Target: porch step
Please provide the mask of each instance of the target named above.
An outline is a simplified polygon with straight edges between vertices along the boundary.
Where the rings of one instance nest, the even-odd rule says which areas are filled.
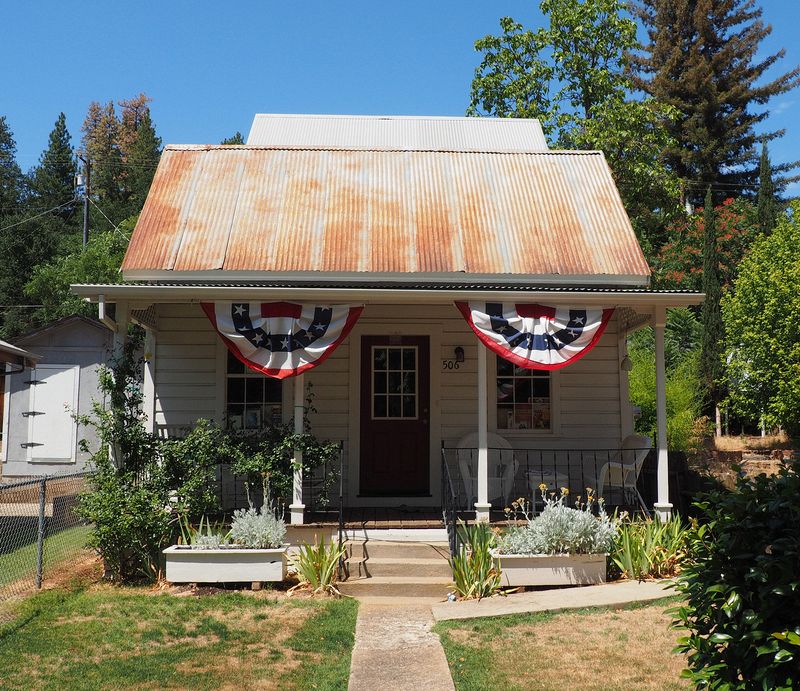
[[[445,599],[450,589],[451,578],[438,576],[377,576],[367,578],[344,581],[338,585],[339,590],[346,595],[358,598],[362,597],[377,598],[416,598],[416,597]]]
[[[359,578],[380,577],[395,577],[406,576],[412,572],[414,576],[437,577],[450,581],[451,573],[450,566],[446,560],[439,558],[434,559],[378,558],[348,559],[349,580],[354,580]]]
[[[452,579],[448,558],[450,552],[446,542],[421,542],[366,540],[352,540],[347,543],[347,580],[340,584],[340,590],[345,594],[372,602],[392,601],[425,598],[432,601],[443,600],[449,592]]]
[[[447,543],[448,538],[446,529],[442,527],[438,528],[379,528],[346,528],[343,533],[344,540],[397,542],[408,543]]]

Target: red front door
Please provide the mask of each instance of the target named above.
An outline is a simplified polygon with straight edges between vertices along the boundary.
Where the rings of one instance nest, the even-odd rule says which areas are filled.
[[[429,338],[425,336],[362,336],[361,347],[360,496],[416,496],[429,494],[430,459],[429,436]]]

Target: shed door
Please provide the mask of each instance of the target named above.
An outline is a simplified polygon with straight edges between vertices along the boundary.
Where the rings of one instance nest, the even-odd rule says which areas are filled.
[[[76,458],[76,438],[77,424],[72,417],[78,403],[79,365],[42,364],[31,370],[30,385],[29,410],[22,413],[29,417],[27,451],[28,460],[37,460],[55,462],[73,462]]]
[[[430,459],[429,434],[429,338],[425,336],[386,337],[364,336],[362,340],[361,379],[360,494],[367,496],[412,496],[429,494]]]

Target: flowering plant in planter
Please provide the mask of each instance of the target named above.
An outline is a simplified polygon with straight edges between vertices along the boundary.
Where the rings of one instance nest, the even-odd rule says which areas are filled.
[[[526,499],[518,499],[507,512],[508,517],[522,515],[527,521],[527,525],[511,527],[499,537],[493,554],[500,564],[503,584],[515,586],[585,584],[605,582],[606,574],[606,554],[612,549],[617,532],[616,522],[605,513],[602,500],[595,500],[592,489],[588,489],[585,503],[578,497],[575,508],[567,506],[568,489],[562,488],[560,495],[547,494],[547,485],[539,485],[545,507],[539,515],[533,516]],[[594,513],[595,502],[598,507],[598,515]]]

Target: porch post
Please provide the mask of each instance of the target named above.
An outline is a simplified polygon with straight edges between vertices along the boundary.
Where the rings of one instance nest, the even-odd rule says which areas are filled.
[[[491,505],[488,501],[488,447],[487,372],[487,350],[482,344],[478,344],[478,436],[477,465],[477,501],[475,505],[477,521],[489,522]]]
[[[655,334],[656,376],[657,451],[658,456],[657,475],[657,501],[654,505],[656,515],[662,520],[668,520],[671,515],[672,505],[669,501],[669,476],[667,430],[667,416],[665,374],[665,354],[664,333],[666,321],[666,308],[658,305],[655,310],[654,328]]]
[[[304,510],[302,485],[304,480],[301,466],[302,460],[302,451],[298,448],[294,449],[294,462],[296,466],[293,475],[293,499],[290,507],[291,525],[302,525],[304,521]],[[299,435],[303,433],[304,403],[304,374],[299,374],[293,378],[294,384],[293,396],[294,418],[294,432]]]
[[[143,407],[146,415],[145,424],[146,430],[152,434],[155,429],[155,379],[156,357],[156,335],[153,329],[147,328],[145,332],[144,355],[144,368],[142,394],[143,394]]]

